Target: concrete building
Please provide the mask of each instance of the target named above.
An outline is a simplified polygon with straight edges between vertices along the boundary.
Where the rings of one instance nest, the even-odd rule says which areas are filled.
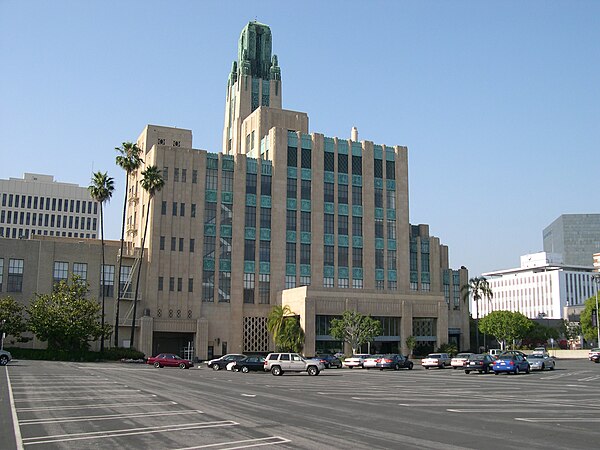
[[[75,184],[54,181],[53,176],[25,173],[23,178],[10,178],[6,180],[0,180],[0,237],[26,239],[35,234],[39,235],[96,239],[98,233],[99,219],[98,203],[92,200],[86,187],[82,187]]]
[[[565,264],[580,266],[592,266],[593,254],[600,252],[600,214],[564,214],[559,217],[543,230],[543,251],[550,253],[558,253],[563,255],[563,260]]]

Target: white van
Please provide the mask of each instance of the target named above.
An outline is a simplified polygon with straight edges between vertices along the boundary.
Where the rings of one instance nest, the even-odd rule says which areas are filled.
[[[490,355],[496,358],[502,353],[502,350],[500,349],[490,349],[489,352]]]

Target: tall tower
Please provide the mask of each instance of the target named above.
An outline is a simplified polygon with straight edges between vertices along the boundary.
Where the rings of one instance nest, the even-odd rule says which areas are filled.
[[[281,109],[282,105],[281,96],[281,73],[276,55],[272,55],[272,38],[269,26],[254,21],[247,24],[242,31],[238,43],[238,60],[233,62],[231,72],[228,78],[223,139],[223,152],[227,154],[241,153],[241,125],[245,118],[260,106]]]

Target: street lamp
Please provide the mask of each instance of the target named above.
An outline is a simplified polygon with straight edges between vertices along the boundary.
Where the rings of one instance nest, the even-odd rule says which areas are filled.
[[[597,340],[597,345],[600,346],[600,327],[599,316],[598,303],[599,305],[598,298],[598,293],[600,282],[600,274],[594,274],[596,275],[592,275],[592,279],[596,282],[596,320],[597,336],[598,342]]]

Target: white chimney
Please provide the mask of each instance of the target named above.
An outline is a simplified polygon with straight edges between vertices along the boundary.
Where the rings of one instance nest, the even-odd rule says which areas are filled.
[[[352,127],[351,134],[351,141],[358,142],[358,131],[356,127]]]

